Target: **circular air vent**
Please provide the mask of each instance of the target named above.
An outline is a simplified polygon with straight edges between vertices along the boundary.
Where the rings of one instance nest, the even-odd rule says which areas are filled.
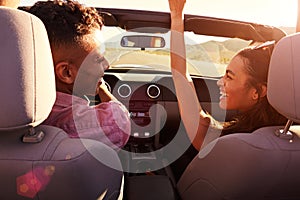
[[[147,94],[150,98],[154,99],[159,97],[160,93],[161,92],[159,87],[155,85],[151,84],[153,85],[149,85],[147,89]]]
[[[127,84],[123,84],[119,86],[118,89],[118,93],[120,97],[125,98],[129,97],[130,96],[132,92],[131,87]]]

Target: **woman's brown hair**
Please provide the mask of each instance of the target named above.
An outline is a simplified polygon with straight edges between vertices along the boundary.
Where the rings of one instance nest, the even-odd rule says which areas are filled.
[[[263,85],[267,86],[267,81],[269,65],[272,51],[275,45],[271,43],[267,43],[256,47],[248,47],[238,52],[236,56],[239,56],[243,59],[245,72],[250,76],[247,83],[249,87],[253,87],[257,90],[259,97],[257,103],[249,110],[245,112],[238,113],[232,120],[224,123],[223,126],[222,135],[238,132],[252,132],[257,129],[265,126],[284,125],[287,121],[287,119],[276,111],[269,103],[266,95],[263,97],[261,87]]]

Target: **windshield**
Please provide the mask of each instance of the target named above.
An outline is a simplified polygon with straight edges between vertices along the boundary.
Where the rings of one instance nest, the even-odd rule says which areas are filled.
[[[243,39],[197,35],[191,32],[185,32],[186,53],[189,72],[193,75],[214,77],[218,77],[223,75],[230,60],[239,50],[249,45],[252,41],[241,40]],[[112,68],[124,68],[131,69],[135,68],[140,69],[156,70],[170,72],[170,47],[169,43],[170,39],[170,33],[168,32],[164,34],[157,34],[157,35],[165,38],[166,44],[164,48],[155,48],[147,49],[122,47],[120,43],[122,37],[129,34],[127,32],[117,27],[104,27],[102,31],[105,41],[105,56]],[[138,33],[130,32],[131,36]]]
[[[249,21],[277,26],[283,30],[288,34],[294,32],[294,27],[296,23],[297,4],[297,0],[289,0],[288,3],[284,0],[259,0],[247,1],[227,0],[229,1],[219,0],[213,0],[209,1],[203,0],[188,0],[186,6],[185,13],[224,18]],[[186,51],[187,61],[189,72],[193,75],[212,77],[218,77],[222,76],[229,61],[239,50],[249,45],[253,41],[234,38],[215,37],[211,36],[197,35],[191,32],[185,32]],[[112,69],[116,68],[141,69],[170,72],[169,49],[170,34],[167,29],[165,34],[157,34],[159,37],[164,37],[165,41],[163,48],[134,48],[121,46],[121,39],[124,35],[133,34],[139,34],[142,32],[132,30],[128,32],[118,27],[104,27],[102,32],[104,36],[105,46],[105,56],[109,62]],[[149,1],[140,1],[134,0],[125,2],[120,0],[79,0],[80,3],[99,8],[123,8],[153,10],[168,12],[168,1],[155,0]],[[29,0],[21,0],[21,6],[28,6],[32,5],[37,1]]]

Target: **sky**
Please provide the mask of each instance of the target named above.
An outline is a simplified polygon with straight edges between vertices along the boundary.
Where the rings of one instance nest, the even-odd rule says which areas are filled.
[[[275,26],[295,27],[297,14],[297,0],[186,0],[185,13],[216,17],[221,17],[260,23]],[[121,7],[131,9],[145,9],[169,12],[168,0],[77,0],[81,3],[92,6],[105,7]],[[21,0],[21,5],[32,5],[34,1],[30,0]]]

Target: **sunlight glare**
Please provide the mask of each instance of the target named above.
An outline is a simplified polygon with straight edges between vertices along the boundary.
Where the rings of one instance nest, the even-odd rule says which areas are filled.
[[[247,0],[249,1],[241,0],[195,0],[186,0],[185,13],[192,14],[216,17],[226,18],[238,20],[242,20],[275,26],[296,27],[297,7],[297,0]],[[78,2],[91,6],[111,8],[116,7],[131,9],[143,9],[169,12],[168,0],[132,0],[128,1],[120,0],[78,0]],[[21,0],[21,5],[33,5],[34,0]]]

